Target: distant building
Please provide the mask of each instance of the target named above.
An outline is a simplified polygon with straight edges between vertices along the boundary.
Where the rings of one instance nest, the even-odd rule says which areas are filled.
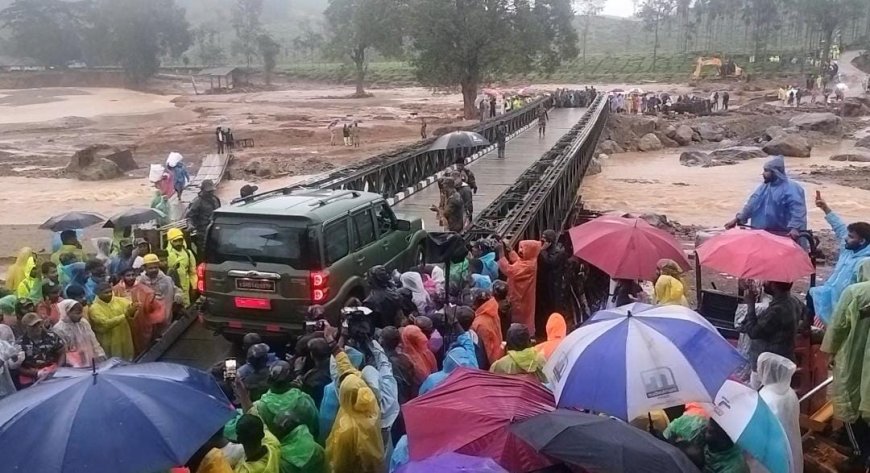
[[[225,89],[232,89],[238,86],[246,85],[248,82],[248,72],[242,68],[226,66],[228,67],[222,67],[203,69],[196,75],[196,79],[203,81],[208,80],[209,84],[209,90],[215,91]]]

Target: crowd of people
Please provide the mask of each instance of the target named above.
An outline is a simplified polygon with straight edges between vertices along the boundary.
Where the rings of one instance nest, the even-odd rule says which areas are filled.
[[[109,358],[131,361],[147,350],[177,316],[181,315],[196,297],[196,261],[180,230],[175,229],[168,234],[170,246],[165,250],[154,249],[146,239],[121,238],[116,245],[117,251],[111,251],[111,240],[103,239],[98,246],[107,249],[91,259],[85,256],[75,231],[65,231],[60,234],[61,245],[44,261],[28,247],[22,248],[6,274],[4,295],[0,300],[1,323],[0,328],[0,365],[5,367],[0,375],[0,398],[29,386],[40,378],[49,377],[58,367],[86,368]]]

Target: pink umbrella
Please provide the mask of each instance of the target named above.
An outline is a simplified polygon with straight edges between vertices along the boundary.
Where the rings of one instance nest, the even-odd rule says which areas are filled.
[[[662,259],[672,259],[686,271],[691,267],[680,245],[672,235],[656,228],[640,218],[627,218],[615,216],[602,216],[569,230],[575,256],[584,260],[597,267],[615,279],[632,279],[655,280],[657,262]]]
[[[416,461],[447,452],[454,452],[467,455],[491,458],[508,471],[515,473],[536,471],[551,465],[551,461],[509,431],[510,423],[530,418],[541,413],[552,411],[555,403],[552,392],[543,387],[537,379],[531,376],[502,375],[474,369],[461,368],[452,372],[441,385],[428,393],[409,402],[402,406],[408,437],[410,460]]]
[[[754,230],[735,228],[713,237],[702,244],[697,251],[699,263],[703,266],[743,279],[756,279],[768,281],[792,282],[814,273],[815,269],[806,251],[788,237],[778,236],[763,230]]]

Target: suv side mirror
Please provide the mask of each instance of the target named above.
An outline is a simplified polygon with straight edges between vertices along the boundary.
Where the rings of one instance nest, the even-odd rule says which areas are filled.
[[[406,232],[411,231],[411,225],[410,221],[404,220],[397,220],[396,225],[396,229],[400,231],[404,231]]]

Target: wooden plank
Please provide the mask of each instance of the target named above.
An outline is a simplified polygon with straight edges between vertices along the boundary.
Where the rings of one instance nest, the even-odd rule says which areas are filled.
[[[182,202],[185,208],[195,199],[201,184],[204,180],[211,180],[217,186],[222,180],[232,155],[226,154],[210,154],[205,157],[195,177],[194,176],[182,195]]]
[[[474,196],[473,203],[475,217],[503,192],[515,183],[519,176],[557,143],[582,117],[586,110],[585,108],[550,109],[550,120],[547,127],[547,135],[543,138],[539,138],[536,123],[506,143],[505,159],[499,159],[495,149],[468,166],[474,173],[479,190]],[[393,207],[397,214],[421,218],[427,230],[438,231],[442,229],[438,224],[435,213],[429,208],[439,202],[439,187],[433,184],[396,203]]]

